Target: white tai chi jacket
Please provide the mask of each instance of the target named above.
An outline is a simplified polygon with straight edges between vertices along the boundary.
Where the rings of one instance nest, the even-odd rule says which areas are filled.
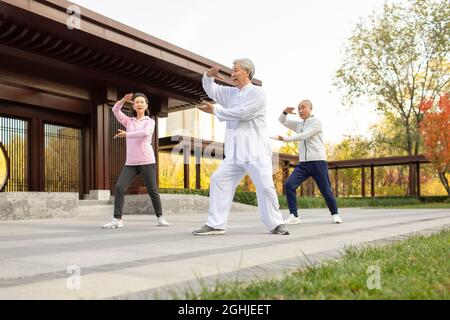
[[[229,87],[216,84],[213,77],[208,77],[205,72],[202,80],[204,89],[209,97],[220,105],[215,105],[214,113],[220,121],[226,121],[225,146],[224,145],[225,162],[231,162],[241,164],[247,163],[262,164],[271,164],[271,159],[272,153],[269,142],[269,137],[267,133],[266,116],[266,97],[263,89],[250,83],[245,86],[241,89],[234,87]]]

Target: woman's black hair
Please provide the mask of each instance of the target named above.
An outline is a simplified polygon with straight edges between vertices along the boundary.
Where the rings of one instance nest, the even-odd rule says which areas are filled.
[[[138,92],[133,94],[133,101],[138,97],[143,97],[148,105],[148,99],[146,95]],[[137,116],[137,114],[133,107],[132,109],[132,116],[135,117]],[[150,116],[150,114],[148,108],[147,108],[144,113],[146,116]]]

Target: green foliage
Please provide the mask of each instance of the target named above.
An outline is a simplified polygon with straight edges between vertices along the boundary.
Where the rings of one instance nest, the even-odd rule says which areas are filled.
[[[373,149],[374,143],[361,135],[351,136],[346,135],[340,143],[334,145],[328,146],[328,160],[333,161],[353,159],[358,159],[376,157],[377,155]]]
[[[371,126],[370,131],[372,137],[371,142],[372,142],[373,150],[377,157],[384,157],[406,155],[408,154],[408,147],[406,133],[403,127],[401,119],[386,111],[383,117],[375,124]],[[422,141],[420,141],[419,150],[423,150]]]
[[[292,155],[298,155],[299,151],[299,145],[300,141],[291,141],[289,142],[284,142],[282,146],[279,148],[278,152],[281,153]],[[287,132],[287,136],[289,137],[293,135],[294,133],[293,131],[289,130]]]
[[[403,206],[428,205],[431,203],[444,203],[450,198],[446,197],[423,197],[419,198],[415,197],[378,197],[368,198],[337,198],[338,207],[342,208],[347,207],[380,207]],[[326,208],[326,203],[322,197],[298,197],[297,201],[299,209],[316,208]],[[256,193],[252,192],[236,192],[233,201],[236,202],[249,205],[257,206],[257,200]],[[192,194],[204,196],[209,196],[209,190],[199,189],[201,190],[191,189],[175,189],[161,188],[159,193],[180,194]],[[279,199],[280,209],[288,209],[285,196],[281,195],[280,194]]]
[[[408,154],[418,154],[420,149],[420,136],[418,132],[419,124],[424,114],[419,110],[420,102],[426,98],[433,99],[443,92],[448,92],[450,88],[450,64],[448,58],[450,47],[450,7],[447,0],[432,1],[428,0],[412,0],[414,1],[386,2],[383,10],[380,14],[375,13],[358,23],[347,43],[343,59],[342,65],[335,75],[335,85],[344,92],[343,100],[344,104],[349,105],[361,98],[374,102],[378,111],[386,117],[394,116],[400,122]]]

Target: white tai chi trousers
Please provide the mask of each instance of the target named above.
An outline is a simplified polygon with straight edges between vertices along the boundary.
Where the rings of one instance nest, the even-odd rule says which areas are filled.
[[[210,194],[208,220],[207,225],[216,229],[226,229],[229,212],[230,211],[236,188],[243,177],[248,173],[256,188],[258,208],[261,219],[267,228],[271,231],[280,225],[285,223],[279,210],[279,204],[272,176],[272,165],[267,165],[259,166],[258,164],[246,163],[240,163],[223,161],[218,168],[212,175],[210,179]]]

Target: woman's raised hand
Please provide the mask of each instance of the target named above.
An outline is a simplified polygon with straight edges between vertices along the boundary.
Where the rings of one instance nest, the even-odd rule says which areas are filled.
[[[124,102],[132,102],[133,93],[129,93],[125,95],[121,100]]]

